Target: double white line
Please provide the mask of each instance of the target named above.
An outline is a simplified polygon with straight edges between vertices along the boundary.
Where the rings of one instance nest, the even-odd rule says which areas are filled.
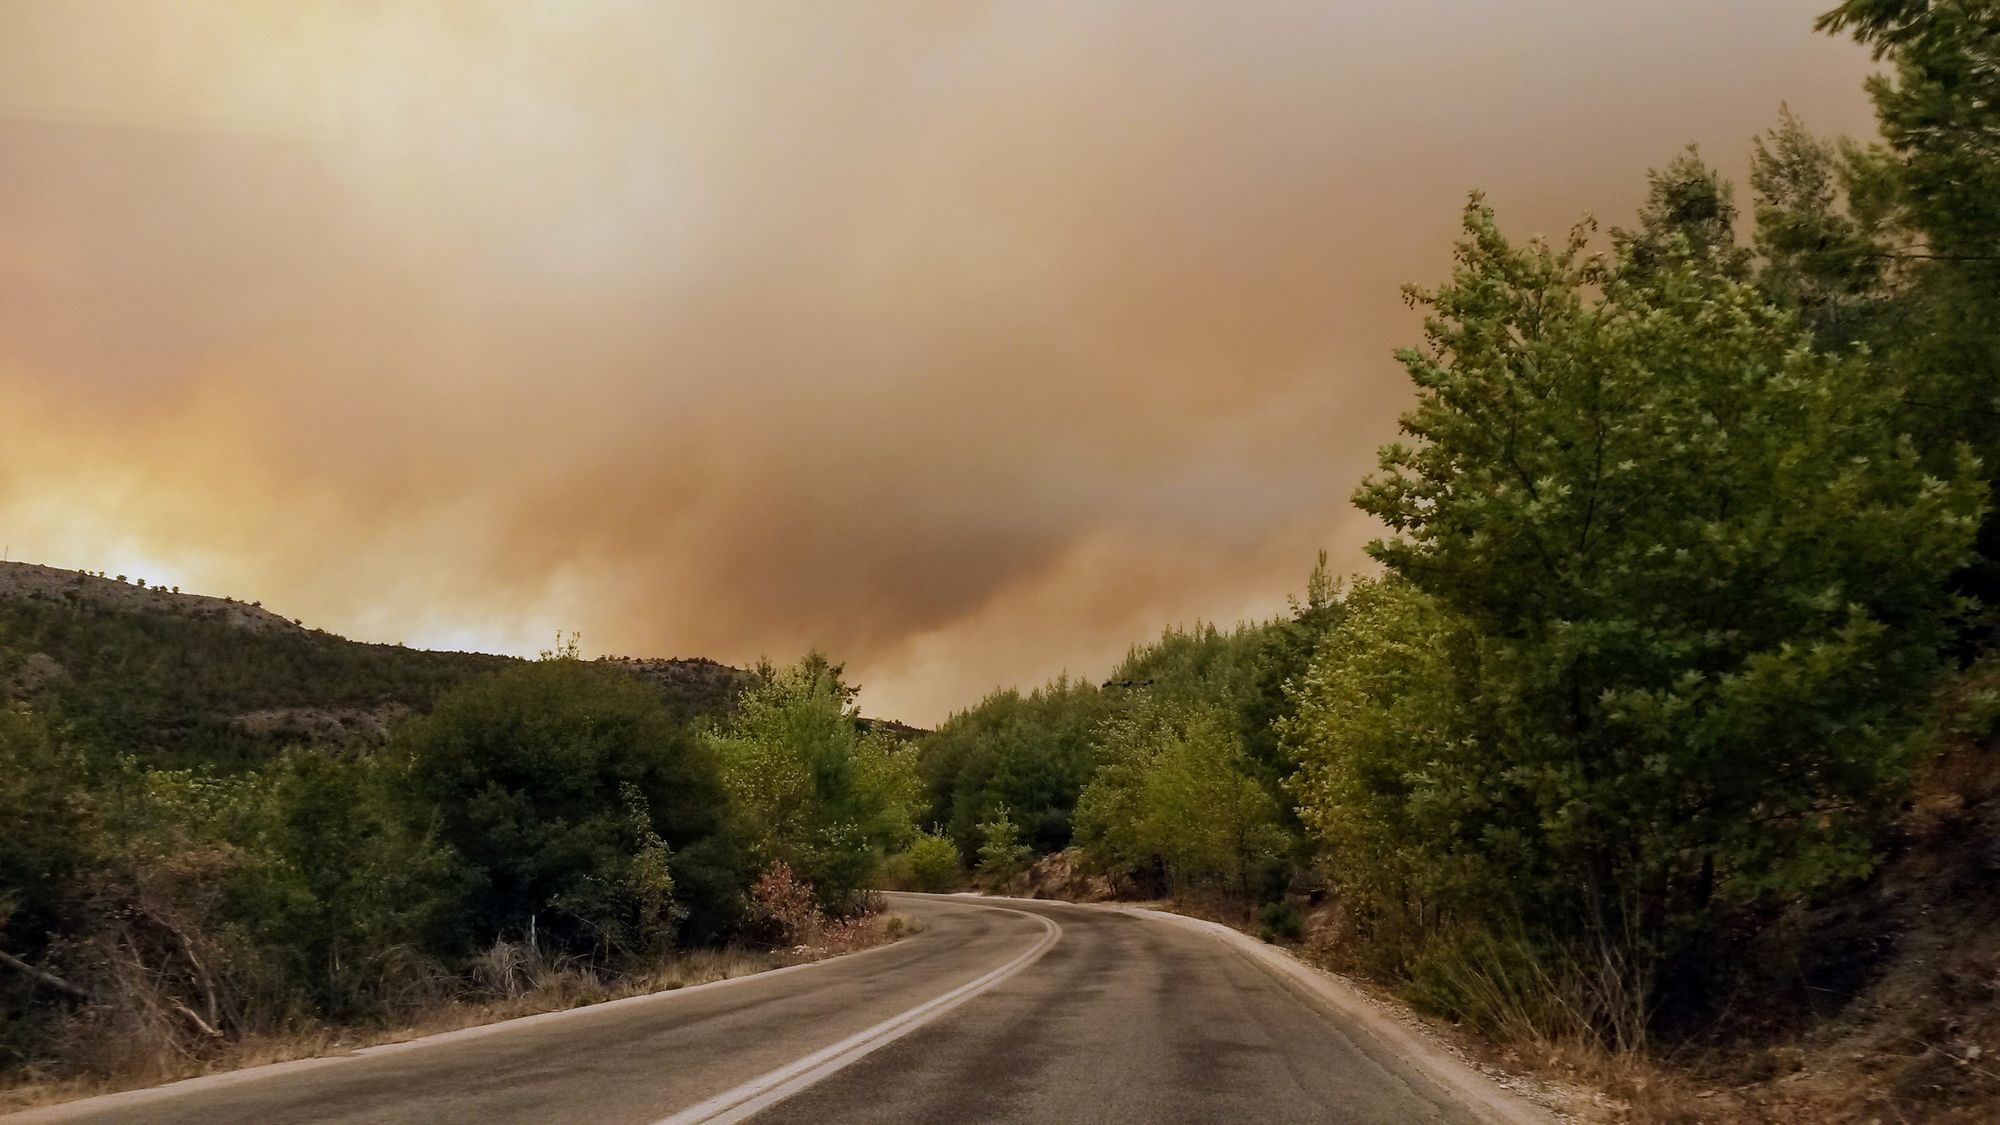
[[[1014,976],[1045,954],[1060,939],[1061,927],[1045,916],[999,907],[990,907],[1037,920],[1044,928],[1044,934],[1034,946],[1002,966],[970,982],[778,1069],[773,1070],[660,1121],[655,1125],[723,1125],[740,1121],[813,1085]]]

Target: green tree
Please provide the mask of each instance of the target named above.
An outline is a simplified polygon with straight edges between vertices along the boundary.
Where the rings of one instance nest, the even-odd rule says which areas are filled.
[[[747,877],[714,750],[666,712],[657,692],[631,676],[561,657],[513,668],[445,695],[432,713],[407,725],[391,748],[409,757],[412,795],[436,810],[440,837],[462,859],[470,885],[460,919],[461,937],[478,945],[530,928],[572,950],[606,953],[639,949],[660,941],[660,849],[671,849],[673,893],[692,938],[711,936],[735,921]]]
[[[1087,852],[1101,864],[1141,870],[1157,863],[1175,887],[1216,886],[1247,899],[1254,897],[1287,849],[1276,803],[1258,780],[1228,711],[1151,699],[1133,704],[1106,724],[1102,733],[1102,765],[1078,803],[1078,837]]]
[[[1284,786],[1296,763],[1282,744],[1281,731],[1297,710],[1290,686],[1308,672],[1313,655],[1324,637],[1339,621],[1346,610],[1340,598],[1342,584],[1329,572],[1326,552],[1322,550],[1308,579],[1303,599],[1290,598],[1289,615],[1275,620],[1257,631],[1261,638],[1254,689],[1239,705],[1239,727],[1253,773],[1278,803],[1281,821],[1304,861],[1304,841],[1295,806]]]
[[[1712,271],[1740,277],[1748,271],[1748,254],[1736,245],[1734,229],[1738,213],[1730,184],[1691,147],[1663,168],[1648,172],[1648,195],[1638,214],[1639,224],[1635,230],[1617,232],[1616,239],[1628,268],[1637,274],[1657,268],[1671,268],[1678,259],[1692,256]]]
[[[1059,850],[1070,842],[1076,798],[1095,766],[1092,735],[1108,704],[1096,685],[1064,676],[1024,696],[1016,690],[996,692],[974,706],[951,717],[920,744],[920,766],[933,822],[944,825],[966,858],[974,858],[980,841],[979,826],[1003,806],[1015,810],[1034,849],[1042,854]]]
[[[761,864],[783,863],[814,888],[828,908],[845,908],[885,854],[903,846],[914,833],[913,816],[922,798],[914,751],[886,733],[864,733],[854,702],[856,690],[841,680],[841,669],[814,653],[788,668],[760,668],[759,681],[745,691],[735,715],[705,738],[720,761],[730,796],[747,817]]]
[[[1929,252],[1939,260],[1981,266],[1988,276],[2000,263],[1993,251],[2000,246],[2000,212],[1992,204],[2000,195],[2000,64],[2000,10],[1986,0],[1845,0],[1819,20],[1821,30],[1849,33],[1891,64],[1891,73],[1871,78],[1869,86],[1885,141],[1906,163],[1904,185],[1912,222],[1926,235]]]
[[[1506,762],[1483,743],[1470,662],[1471,638],[1462,621],[1406,581],[1394,576],[1356,582],[1305,674],[1290,685],[1297,712],[1279,728],[1299,767],[1288,783],[1307,829],[1322,846],[1321,865],[1372,956],[1389,971],[1407,971],[1425,929],[1451,917],[1479,917],[1489,906],[1505,905],[1507,887],[1548,868],[1545,859],[1508,846],[1512,838],[1485,832],[1535,815],[1505,776]]]
[[[1905,236],[1883,251],[1899,269],[1901,309],[1872,342],[1902,387],[1908,427],[1941,474],[1966,445],[1980,459],[1989,489],[1988,514],[1978,540],[1978,562],[1958,576],[1957,586],[1985,603],[1987,619],[1970,631],[1973,645],[1992,645],[2000,626],[2000,504],[2000,351],[2000,182],[2000,7],[1984,0],[1847,0],[1820,18],[1821,29],[1849,33],[1890,64],[1890,72],[1870,79],[1869,88],[1890,160],[1876,160],[1878,181]]]
[[[1907,239],[1896,223],[1896,168],[1887,152],[1818,139],[1786,108],[1778,126],[1756,141],[1750,179],[1755,195],[1755,249],[1759,258],[1758,284],[1771,302],[1794,313],[1822,350],[1842,352],[1864,345],[1878,349],[1891,344],[1911,311],[1898,292],[1905,286],[1898,260]]]
[[[1963,456],[1941,476],[1894,427],[1894,394],[1861,362],[1813,351],[1792,318],[1680,237],[1642,263],[1585,256],[1586,230],[1563,246],[1511,246],[1477,198],[1467,210],[1452,281],[1412,299],[1429,309],[1426,347],[1401,353],[1419,397],[1402,426],[1414,442],[1389,446],[1355,501],[1392,530],[1370,552],[1469,629],[1480,711],[1474,731],[1497,787],[1460,796],[1486,855],[1528,857],[1519,881],[1539,894],[1538,917],[1618,940],[1631,933],[1653,941],[1718,893],[1800,892],[1868,865],[1866,825],[1904,765],[1897,749],[1909,706],[1932,681],[1951,603],[1942,581],[1965,556],[1980,509],[1980,488]]]
[[[996,810],[992,818],[978,825],[981,841],[978,851],[978,872],[989,884],[997,887],[1026,869],[1033,859],[1034,852],[1022,839],[1020,828],[1012,820],[1009,810],[1003,806]]]

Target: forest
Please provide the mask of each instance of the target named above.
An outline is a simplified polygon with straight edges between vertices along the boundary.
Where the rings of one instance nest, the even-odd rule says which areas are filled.
[[[624,980],[697,950],[795,945],[801,917],[818,933],[862,924],[880,888],[1106,895],[1172,902],[1311,949],[1326,964],[1380,982],[1420,1008],[1497,1038],[1638,1058],[1744,1031],[1745,996],[1766,997],[1754,1019],[1809,1018],[1825,980],[1858,990],[1873,963],[1813,946],[1828,910],[1853,910],[1917,839],[1993,796],[2000,667],[2000,8],[1974,0],[1847,0],[1819,23],[1874,50],[1879,138],[1822,137],[1787,111],[1754,144],[1740,189],[1693,151],[1663,154],[1638,213],[1606,227],[1585,218],[1563,239],[1518,239],[1481,194],[1466,202],[1449,277],[1406,291],[1422,335],[1398,355],[1413,402],[1352,502],[1381,526],[1364,573],[1336,575],[1323,554],[1285,615],[1240,625],[1185,624],[1135,647],[1107,676],[997,692],[915,737],[863,720],[841,666],[819,655],[754,671],[737,692],[689,703],[570,644],[529,662],[438,654],[413,660],[67,605],[12,606],[0,621],[0,678],[17,683],[37,654],[57,666],[0,711],[0,1064],[17,1076],[189,1072],[226,1042],[399,1021],[429,1007],[494,998],[531,962]],[[289,704],[298,682],[321,684],[315,700],[397,707],[384,736],[326,746],[242,736],[227,714]]]
[[[1383,527],[1364,575],[1312,574],[1290,614],[1262,624],[1178,627],[1132,651],[1101,685],[1064,678],[1027,693],[1003,691],[952,717],[921,749],[929,819],[995,885],[1064,848],[1097,883],[1088,893],[1176,898],[1281,939],[1300,937],[1308,908],[1324,915],[1323,959],[1390,985],[1419,1006],[1508,1041],[1571,1044],[1619,1058],[1719,1042],[1747,1019],[1818,1011],[1867,982],[1869,958],[1814,949],[1815,918],[1900,891],[1878,880],[1936,806],[1978,847],[1969,808],[1990,797],[2000,693],[2000,521],[1994,514],[2000,433],[2000,15],[1991,4],[1853,0],[1823,17],[1820,30],[1859,38],[1887,67],[1870,85],[1882,136],[1871,142],[1820,136],[1787,111],[1753,144],[1747,199],[1691,149],[1649,172],[1643,208],[1608,230],[1584,219],[1564,239],[1517,241],[1481,195],[1467,202],[1449,278],[1405,294],[1424,319],[1422,340],[1398,354],[1416,401],[1352,500]]]

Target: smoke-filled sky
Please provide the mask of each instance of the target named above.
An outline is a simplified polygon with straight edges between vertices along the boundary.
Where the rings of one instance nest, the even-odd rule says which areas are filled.
[[[1809,29],[1824,0],[1327,0],[1321,3],[402,3],[21,1],[0,7],[0,531],[8,556],[235,594],[356,638],[530,653],[573,628],[589,652],[785,659],[815,645],[849,662],[870,711],[930,724],[995,687],[1104,671],[1128,644],[1174,622],[1268,615],[1301,585],[1319,548],[1354,569],[1372,529],[1346,502],[1408,398],[1390,351],[1417,333],[1397,287],[1441,276],[1466,190],[1484,187],[1513,231],[1559,233],[1585,211],[1622,222],[1643,191],[1643,172],[1691,141],[1732,171],[1785,100],[1818,131],[1868,133],[1863,54]]]

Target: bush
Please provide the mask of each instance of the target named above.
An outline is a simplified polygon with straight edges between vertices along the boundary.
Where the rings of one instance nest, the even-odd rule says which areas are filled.
[[[934,832],[919,832],[905,854],[908,858],[911,881],[916,890],[935,892],[952,889],[962,884],[963,876],[957,847],[947,835]]]
[[[1260,936],[1264,941],[1271,942],[1282,940],[1295,942],[1303,939],[1306,931],[1304,916],[1294,904],[1282,900],[1265,904],[1260,913]]]
[[[821,895],[782,863],[776,863],[760,875],[750,891],[750,919],[776,944],[791,946],[795,954],[821,955],[849,951],[868,941],[871,935],[871,917],[882,909],[878,896],[869,894],[856,895],[851,901],[852,911],[842,916],[830,915],[820,907]]]
[[[133,763],[88,770],[80,755],[22,711],[0,716],[0,945],[30,970],[6,973],[0,985],[9,1010],[35,1013],[32,1019],[7,1019],[0,1060],[97,1068],[161,1080],[230,1039],[279,1030],[300,1020],[358,1020],[392,1015],[441,995],[445,973],[429,955],[454,900],[448,853],[411,826],[403,773],[371,756],[288,754],[258,774],[221,778],[189,771],[143,770]]]
[[[379,1016],[394,1009],[400,971],[411,953],[443,955],[465,879],[451,853],[426,831],[428,816],[408,803],[409,762],[365,753],[332,755],[294,750],[259,774],[221,783],[205,783],[192,774],[154,775],[151,786],[158,831],[209,839],[233,857],[216,909],[220,920],[254,938],[265,973],[301,1007],[337,1021]]]
[[[766,928],[775,942],[783,944],[808,944],[819,936],[825,920],[816,900],[815,888],[796,876],[788,866],[781,862],[772,865],[755,880],[750,891],[750,919]]]

